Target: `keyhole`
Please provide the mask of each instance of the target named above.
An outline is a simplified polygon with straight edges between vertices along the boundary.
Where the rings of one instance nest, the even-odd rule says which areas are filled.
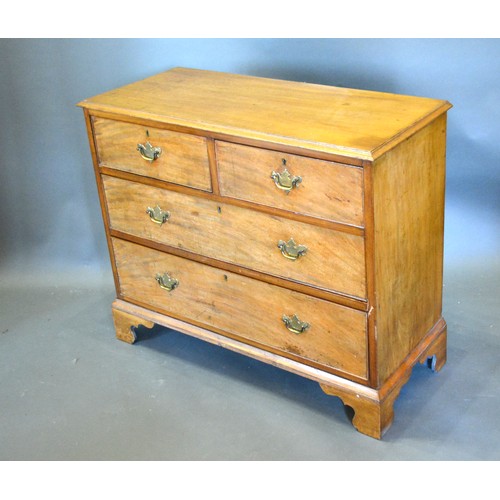
[[[149,137],[149,130],[146,129],[146,135],[148,139]]]
[[[284,158],[282,158],[282,162],[283,166],[286,166],[286,161],[288,161]]]
[[[221,208],[219,205],[217,208],[218,213],[221,214]]]

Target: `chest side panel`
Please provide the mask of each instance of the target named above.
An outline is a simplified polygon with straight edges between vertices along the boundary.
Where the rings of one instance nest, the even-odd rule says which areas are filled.
[[[380,384],[392,373],[441,317],[442,295],[445,165],[445,151],[446,115],[443,115],[376,161],[373,167],[373,203],[374,231],[373,236],[376,308],[377,363]]]

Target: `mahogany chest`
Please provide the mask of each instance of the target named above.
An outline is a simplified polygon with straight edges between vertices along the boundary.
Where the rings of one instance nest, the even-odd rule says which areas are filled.
[[[189,69],[178,68],[82,101],[115,281],[117,298],[111,305],[117,338],[133,344],[136,326],[160,324],[317,381],[325,392],[338,397],[354,410],[353,425],[361,432],[379,439],[392,422],[394,401],[416,362],[438,371],[446,361],[446,324],[442,316],[443,234],[445,175],[446,113],[451,106],[446,101]]]

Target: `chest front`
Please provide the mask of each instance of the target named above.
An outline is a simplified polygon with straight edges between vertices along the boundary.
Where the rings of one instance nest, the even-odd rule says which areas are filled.
[[[446,358],[446,325],[441,315],[446,119],[448,102],[178,68],[79,103],[84,109],[117,293],[112,309],[118,339],[134,343],[136,325],[164,325],[317,381],[326,393],[338,396],[356,412],[353,423],[359,431],[379,439],[392,422],[394,401],[415,364],[433,358],[433,369],[440,369]]]

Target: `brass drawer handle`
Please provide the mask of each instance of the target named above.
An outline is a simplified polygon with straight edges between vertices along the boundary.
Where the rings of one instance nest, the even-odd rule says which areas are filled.
[[[151,145],[149,141],[144,144],[146,145],[140,144],[137,145],[137,149],[139,152],[142,158],[148,161],[153,162],[161,155],[162,151],[161,147],[155,147]]]
[[[148,207],[146,211],[146,212],[149,216],[152,222],[161,225],[169,220],[170,216],[170,212],[166,211],[164,211],[158,206],[160,205],[156,205],[154,208]]]
[[[282,316],[282,320],[289,331],[295,334],[301,334],[310,327],[310,323],[300,321],[300,319],[295,314],[291,317],[284,315]]]
[[[283,256],[291,260],[296,260],[307,252],[308,248],[304,245],[298,245],[294,242],[293,237],[287,242],[280,240],[277,245],[280,249]]]
[[[287,194],[303,180],[300,176],[295,176],[289,173],[286,167],[282,172],[278,172],[274,171],[271,173],[271,177],[274,181],[275,185],[280,189],[285,191]]]
[[[167,291],[171,291],[177,287],[179,286],[179,281],[176,279],[172,278],[167,274],[169,273],[159,274],[160,273],[156,274],[155,278],[161,288],[167,290]]]

